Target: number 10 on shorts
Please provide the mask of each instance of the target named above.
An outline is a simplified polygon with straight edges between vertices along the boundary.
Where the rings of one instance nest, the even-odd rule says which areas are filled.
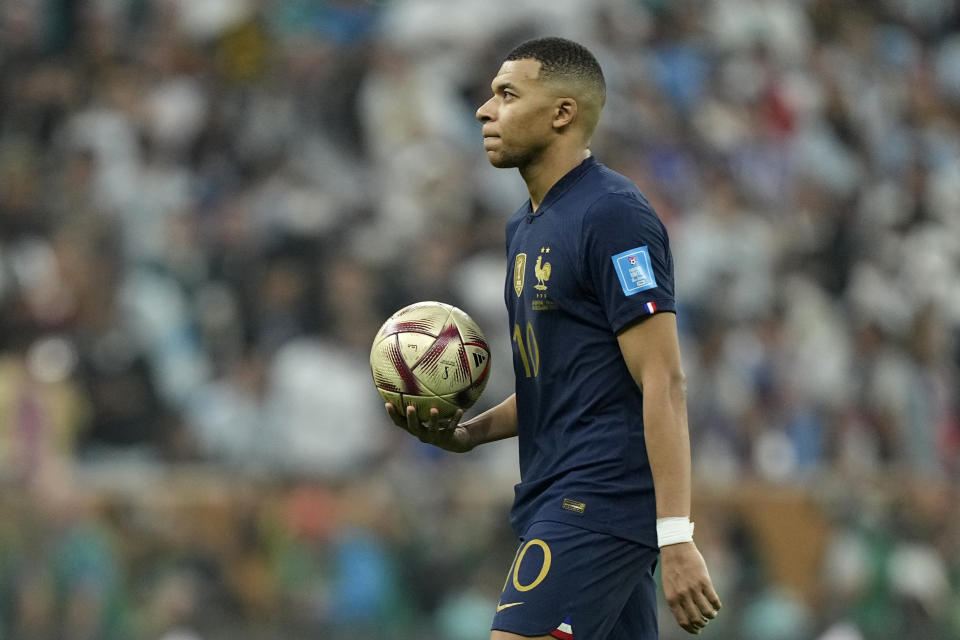
[[[505,591],[512,578],[513,587],[519,592],[524,592],[529,591],[537,587],[547,576],[551,566],[552,556],[550,549],[546,542],[540,539],[531,539],[520,546],[511,566],[502,591]],[[534,546],[538,547],[542,550],[543,556],[540,568],[535,579],[527,584],[521,584],[520,569],[524,561],[528,550]]]

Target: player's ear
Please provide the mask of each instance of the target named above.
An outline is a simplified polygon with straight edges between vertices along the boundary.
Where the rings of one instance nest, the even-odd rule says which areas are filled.
[[[555,129],[561,129],[566,127],[572,123],[576,118],[578,111],[578,105],[575,99],[567,97],[557,99],[555,106],[553,125]]]

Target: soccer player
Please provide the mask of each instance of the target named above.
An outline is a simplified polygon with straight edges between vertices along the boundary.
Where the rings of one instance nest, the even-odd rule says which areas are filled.
[[[477,110],[487,157],[495,168],[518,168],[531,197],[510,219],[506,228],[507,264],[505,295],[513,341],[516,394],[467,422],[459,423],[462,411],[446,426],[434,416],[422,424],[411,406],[404,415],[388,403],[390,418],[424,441],[458,453],[488,442],[518,435],[521,482],[517,485],[510,520],[520,541],[493,620],[491,640],[525,638],[593,640],[650,640],[658,637],[654,570],[659,558],[664,595],[680,627],[696,635],[722,608],[703,559],[692,539],[689,435],[675,313],[673,263],[665,228],[636,184],[595,161],[588,147],[605,101],[605,79],[595,57],[582,45],[558,37],[527,41],[509,53],[492,82],[492,97]]]

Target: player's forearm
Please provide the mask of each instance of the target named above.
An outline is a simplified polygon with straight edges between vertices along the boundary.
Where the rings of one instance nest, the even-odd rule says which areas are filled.
[[[690,447],[686,411],[685,382],[680,372],[673,375],[666,374],[644,381],[644,418],[645,440],[655,486],[657,517],[686,517],[690,515],[691,490],[691,477]]]
[[[473,446],[517,436],[517,415],[515,393],[501,403],[465,422],[460,424],[467,429]]]

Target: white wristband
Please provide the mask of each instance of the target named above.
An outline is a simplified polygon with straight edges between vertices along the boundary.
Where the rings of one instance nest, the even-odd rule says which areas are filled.
[[[690,522],[689,517],[667,517],[657,519],[656,524],[658,543],[658,547],[693,541],[694,523]]]

